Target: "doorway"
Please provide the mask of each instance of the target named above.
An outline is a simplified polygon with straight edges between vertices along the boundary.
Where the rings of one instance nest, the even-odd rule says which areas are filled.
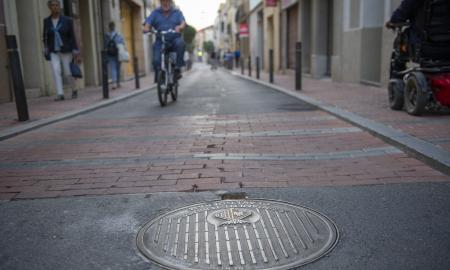
[[[287,11],[287,59],[287,68],[290,69],[295,69],[296,67],[296,44],[298,40],[298,33],[297,29],[298,23],[298,7],[296,3],[294,6],[290,7]]]
[[[130,58],[130,62],[126,63],[123,69],[125,78],[133,76],[134,72],[133,71],[134,62],[135,50],[135,33],[133,25],[133,5],[127,1],[121,1],[120,4],[122,31],[126,46],[129,52]]]

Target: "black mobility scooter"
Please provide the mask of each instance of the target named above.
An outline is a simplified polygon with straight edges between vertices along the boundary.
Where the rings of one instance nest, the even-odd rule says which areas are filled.
[[[409,23],[394,24],[394,28],[397,34],[394,44],[394,48],[391,59],[390,74],[390,80],[388,88],[390,108],[394,110],[401,110],[404,108],[410,115],[420,115],[427,110],[438,109],[445,107],[450,107],[450,0],[426,0],[425,5],[424,14],[417,24],[421,24],[414,33],[411,31],[412,27]]]

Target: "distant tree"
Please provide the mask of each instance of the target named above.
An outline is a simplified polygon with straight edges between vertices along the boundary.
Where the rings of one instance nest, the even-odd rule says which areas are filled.
[[[214,43],[211,41],[205,41],[203,44],[203,50],[209,53],[213,52],[215,48],[214,47]]]
[[[183,32],[183,38],[185,42],[187,50],[192,53],[193,50],[195,46],[194,45],[194,41],[196,34],[196,29],[191,26],[187,25]]]

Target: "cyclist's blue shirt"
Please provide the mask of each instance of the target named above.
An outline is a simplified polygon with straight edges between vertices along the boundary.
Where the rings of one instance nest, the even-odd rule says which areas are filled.
[[[168,16],[165,16],[162,8],[160,7],[156,9],[155,9],[146,20],[146,23],[153,27],[155,29],[159,31],[166,31],[170,29],[175,29],[175,27],[179,25],[183,22],[185,21],[185,19],[182,13],[179,9],[171,8]],[[178,37],[181,35],[177,33],[178,34],[171,34],[169,38],[174,37]]]

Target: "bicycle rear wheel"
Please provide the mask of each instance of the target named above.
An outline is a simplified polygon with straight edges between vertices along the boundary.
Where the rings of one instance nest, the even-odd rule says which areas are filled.
[[[167,86],[165,78],[165,72],[163,71],[159,71],[157,83],[157,87],[158,97],[161,107],[162,107],[166,106],[167,102],[167,94],[168,96],[167,90]]]
[[[174,102],[177,101],[178,95],[178,83],[177,81],[172,85],[171,94],[172,99]]]

